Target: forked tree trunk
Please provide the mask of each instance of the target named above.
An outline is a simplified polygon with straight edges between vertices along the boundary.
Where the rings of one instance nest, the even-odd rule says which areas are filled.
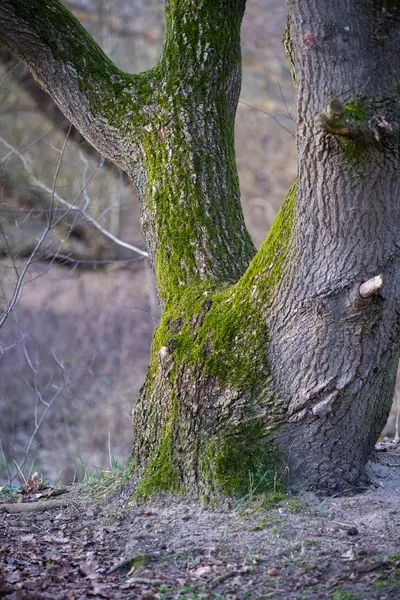
[[[400,55],[398,51],[400,15],[398,3],[373,0],[289,0],[289,26],[284,39],[297,84],[298,181],[289,192],[262,248],[256,253],[243,222],[234,154],[234,120],[240,85],[240,26],[245,0],[168,0],[166,38],[161,60],[152,71],[136,76],[120,73],[69,15],[66,31],[60,24],[67,13],[57,0],[51,0],[51,11],[35,0],[36,13],[20,0],[0,0],[0,40],[22,57],[82,133],[107,156],[122,166],[137,184],[142,207],[142,223],[164,313],[153,340],[149,373],[133,412],[134,438],[131,471],[139,480],[136,498],[161,490],[184,491],[203,498],[244,493],[250,482],[259,489],[284,479],[304,487],[338,491],[355,487],[363,476],[363,468],[388,415],[393,394],[399,350],[399,107]]]

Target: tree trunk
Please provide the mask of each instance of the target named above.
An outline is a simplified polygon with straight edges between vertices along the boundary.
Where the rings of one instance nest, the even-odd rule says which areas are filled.
[[[364,466],[388,415],[393,394],[399,348],[399,260],[398,256],[399,204],[399,107],[400,55],[397,51],[400,11],[396,1],[382,6],[378,0],[290,0],[285,44],[297,87],[298,181],[289,192],[262,248],[256,253],[243,222],[234,154],[234,118],[240,87],[240,27],[245,0],[169,0],[166,4],[166,38],[162,55],[155,68],[139,76],[119,72],[69,15],[66,31],[59,17],[68,13],[57,0],[51,0],[51,11],[36,0],[28,6],[21,0],[0,0],[0,39],[26,61],[74,124],[97,148],[124,168],[137,185],[142,208],[142,226],[156,280],[163,313],[154,337],[147,379],[133,410],[134,438],[131,471],[139,480],[136,498],[161,490],[184,491],[203,498],[244,494],[250,485],[259,490],[285,480],[293,484],[332,492],[355,488],[362,479]],[[55,77],[56,67],[64,78]]]
[[[175,298],[168,302],[154,340],[150,372],[134,412],[134,470],[144,473],[137,493],[145,495],[158,488],[185,489],[205,495],[216,493],[244,493],[252,476],[257,485],[266,485],[286,475],[290,482],[331,492],[355,487],[361,480],[364,466],[387,419],[393,396],[398,358],[398,307],[399,156],[397,87],[400,71],[396,49],[399,10],[383,11],[374,3],[357,3],[350,10],[344,0],[322,5],[316,2],[290,2],[289,51],[296,72],[299,173],[297,188],[290,191],[271,233],[244,276],[235,285],[180,290],[174,281]],[[364,299],[360,294],[361,283],[382,274],[386,286]]]
[[[291,259],[277,292],[269,326],[271,338],[270,351],[275,386],[287,407],[286,422],[278,434],[279,445],[294,448],[289,457],[290,478],[330,490],[352,487],[359,479],[364,466],[387,419],[393,397],[399,352],[399,234],[400,214],[399,191],[399,106],[398,99],[400,64],[398,49],[400,13],[399,4],[362,0],[349,3],[343,0],[321,4],[316,0],[290,0],[289,6],[292,56],[296,74],[297,98],[298,187],[292,240],[290,244]],[[380,285],[367,297],[360,296],[360,285],[377,275],[383,275],[384,288]]]

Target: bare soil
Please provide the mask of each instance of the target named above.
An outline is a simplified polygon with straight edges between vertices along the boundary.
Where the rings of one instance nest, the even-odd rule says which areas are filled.
[[[400,448],[387,443],[368,468],[372,486],[360,494],[350,490],[345,497],[320,498],[313,494],[252,496],[250,489],[248,497],[210,509],[181,497],[159,496],[139,507],[128,503],[134,488],[124,475],[106,474],[85,484],[63,489],[53,489],[10,496],[4,493],[0,501],[0,597],[10,600],[158,599],[243,598],[363,600],[400,598],[400,557],[399,550],[400,514]]]

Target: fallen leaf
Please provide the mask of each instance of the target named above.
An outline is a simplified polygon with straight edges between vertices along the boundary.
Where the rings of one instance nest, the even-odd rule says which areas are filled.
[[[353,547],[350,547],[347,551],[342,554],[341,557],[342,558],[346,560],[351,561],[356,559],[356,555],[355,555]]]
[[[208,574],[212,572],[212,567],[211,567],[207,565],[205,566],[201,566],[196,569],[193,573],[196,577],[201,577]]]

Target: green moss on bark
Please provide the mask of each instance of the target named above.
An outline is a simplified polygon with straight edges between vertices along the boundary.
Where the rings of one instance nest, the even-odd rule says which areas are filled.
[[[250,422],[238,425],[232,432],[227,432],[223,437],[209,441],[201,459],[199,471],[204,489],[203,494],[216,492],[231,497],[238,497],[250,492],[259,493],[273,489],[277,481],[282,481],[285,468],[281,453],[265,436],[265,423],[261,420],[255,420]]]
[[[165,304],[173,303],[187,286],[196,287],[209,280],[218,283],[237,281],[245,271],[256,250],[246,229],[240,204],[240,194],[234,147],[234,117],[240,86],[241,61],[240,50],[240,25],[245,2],[227,3],[226,10],[229,16],[222,10],[223,2],[218,0],[201,3],[183,0],[166,4],[166,28],[164,48],[155,72],[157,82],[151,100],[153,114],[147,125],[140,133],[140,142],[147,178],[144,209],[148,217],[148,231],[157,231],[157,241],[150,239],[149,245],[157,280],[159,296]]]
[[[275,290],[280,280],[287,255],[287,249],[292,229],[296,184],[289,191],[264,243],[245,274],[236,284],[220,286],[210,281],[205,281],[182,290],[176,289],[174,297],[165,307],[160,324],[155,333],[152,348],[152,375],[158,367],[160,349],[164,346],[173,357],[175,364],[199,365],[204,375],[214,377],[221,383],[240,388],[249,388],[269,374],[267,354],[268,344],[268,333],[265,313],[273,299]]]
[[[144,230],[150,232],[148,241],[155,268],[159,294],[165,308],[153,340],[151,362],[142,399],[154,405],[154,414],[163,413],[160,440],[155,451],[151,448],[158,425],[149,422],[145,424],[151,434],[137,452],[146,455],[146,467],[135,497],[140,499],[160,490],[179,491],[182,486],[195,488],[193,481],[198,477],[198,489],[213,494],[237,495],[247,491],[250,476],[264,489],[277,472],[279,460],[272,439],[271,425],[265,419],[251,420],[251,416],[270,413],[276,416],[273,393],[265,390],[269,375],[267,313],[284,271],[291,236],[296,191],[294,186],[289,192],[265,243],[257,255],[244,224],[240,203],[234,148],[234,97],[229,88],[239,84],[240,56],[233,51],[239,44],[240,9],[234,27],[219,29],[211,18],[213,3],[206,3],[200,29],[194,18],[185,23],[189,4],[170,2],[166,40],[162,58],[154,74],[159,80],[150,100],[155,107],[152,118],[140,132],[140,143],[146,177],[146,188],[144,198]],[[232,394],[232,412],[237,411],[237,419],[227,415],[220,435],[217,431],[221,417],[217,411],[211,419],[200,405],[202,389],[216,398]],[[238,410],[233,403],[245,393],[251,406]],[[164,399],[169,393],[174,399],[174,407],[164,407]],[[216,17],[221,20],[220,3],[215,2]],[[199,414],[199,423],[191,422]]]
[[[275,431],[279,426],[279,410],[269,382],[268,334],[265,310],[271,304],[289,258],[288,249],[292,231],[296,189],[296,184],[290,190],[264,244],[243,277],[234,285],[221,285],[209,280],[185,288],[166,304],[160,324],[155,333],[152,347],[151,364],[147,377],[144,397],[152,401],[159,385],[162,394],[170,393],[175,400],[165,414],[166,424],[162,428],[157,448],[150,458],[135,497],[144,497],[161,490],[180,491],[186,485],[184,477],[192,468],[191,483],[204,498],[222,495],[235,496],[246,493],[250,485],[255,485],[260,492],[270,488],[285,469],[274,442]],[[244,408],[237,410],[233,401],[228,415],[222,418],[226,424],[220,433],[207,428],[207,432],[192,434],[190,423],[179,419],[193,418],[192,409],[180,404],[189,392],[187,386],[181,387],[183,374],[199,381],[200,388],[232,392],[232,399],[242,397],[244,392],[249,399]],[[251,419],[250,414],[270,415]],[[194,440],[186,444],[188,431]],[[220,417],[217,412],[213,423],[218,424]],[[146,422],[150,430],[157,425]],[[198,478],[197,484],[193,484],[193,478]]]
[[[272,224],[269,232],[263,244],[251,263],[248,269],[239,284],[239,285],[248,290],[251,285],[255,285],[263,296],[263,300],[268,307],[273,296],[274,291],[282,276],[283,268],[288,259],[287,253],[294,220],[294,212],[297,187],[297,179],[287,193],[283,202],[281,208]]]
[[[364,103],[358,100],[359,101],[351,101],[345,105],[345,112],[346,120],[350,123],[352,128],[355,132],[354,139],[350,138],[349,139],[345,138],[342,141],[345,160],[356,166],[363,163],[365,155],[366,143],[366,136],[368,125],[366,113],[366,108]]]
[[[367,118],[366,113],[366,108],[365,103],[359,100],[354,100],[345,104],[345,113],[346,117],[354,124],[358,124],[365,127]]]
[[[332,98],[327,106],[316,116],[315,121],[316,125],[323,131],[336,137],[343,150],[343,154],[345,161],[357,165],[363,162],[370,135],[367,113],[367,106],[366,101],[360,99],[352,100],[345,104],[336,98]]]
[[[79,90],[86,96],[94,115],[101,115],[112,126],[119,130],[119,134],[137,136],[136,125],[144,125],[146,119],[143,109],[146,107],[153,90],[155,79],[153,70],[137,75],[123,73],[106,55],[92,37],[70,11],[58,0],[31,0],[27,2],[21,0],[13,3],[13,9],[18,17],[27,23],[30,29],[34,31],[40,42],[64,68],[73,70],[76,74]],[[29,62],[29,57],[22,57]]]
[[[172,412],[171,416],[162,429],[160,436],[160,441],[158,446],[155,450],[143,475],[132,499],[135,500],[141,500],[159,492],[165,492],[182,493],[183,489],[182,482],[178,471],[174,463],[174,455],[175,449],[174,434],[177,406],[175,397],[172,403]],[[131,464],[130,470],[132,474],[135,474],[136,466]]]
[[[185,99],[178,83],[168,95],[164,93],[155,98],[158,108],[155,117],[142,132],[140,138],[147,178],[146,191],[144,199],[145,211],[150,211],[158,234],[155,252],[155,269],[160,298],[167,304],[175,301],[185,287],[200,285],[207,279],[222,282],[235,282],[242,275],[255,252],[250,236],[246,230],[240,205],[240,192],[235,160],[233,121],[227,114],[226,100],[219,94],[212,97],[212,108],[201,114],[193,103],[193,94]],[[207,134],[200,130],[207,127]]]
[[[205,92],[206,86],[213,85],[224,88],[227,80],[227,73],[241,60],[240,39],[240,28],[244,10],[245,0],[227,0],[226,12],[223,0],[207,0],[207,2],[193,2],[193,0],[169,0],[166,4],[166,16],[165,41],[161,61],[162,68],[168,73],[172,71],[188,80],[190,84],[195,86],[196,91]],[[194,65],[201,66],[201,69],[193,69]]]

